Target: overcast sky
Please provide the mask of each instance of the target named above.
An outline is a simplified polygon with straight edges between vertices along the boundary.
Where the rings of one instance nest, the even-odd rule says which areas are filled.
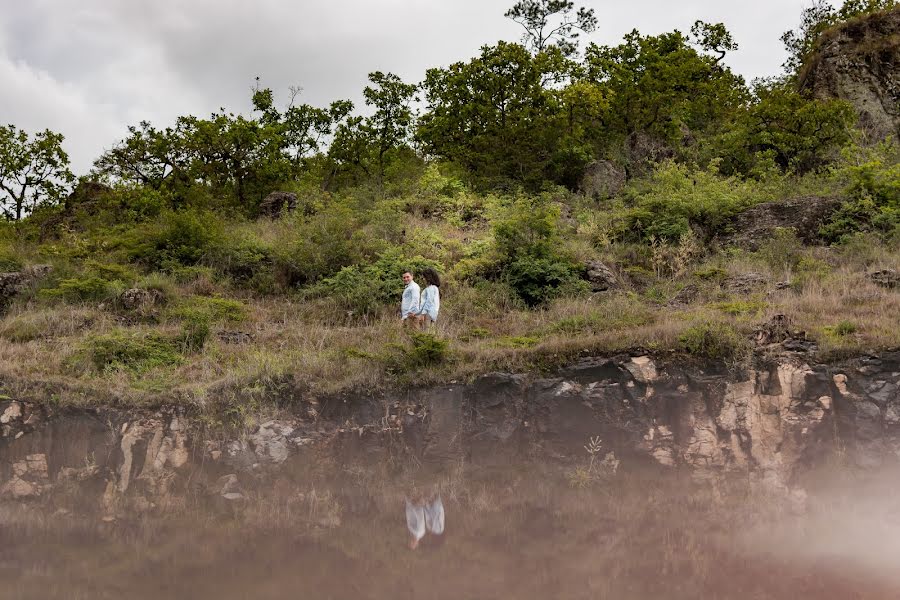
[[[257,75],[283,104],[291,84],[303,87],[301,101],[319,106],[340,98],[360,99],[368,71],[392,71],[411,83],[421,81],[427,68],[472,58],[482,44],[519,40],[521,28],[502,16],[515,0],[153,0],[0,0],[0,124],[12,123],[31,132],[47,128],[64,134],[75,173],[85,173],[95,158],[125,135],[125,127],[145,119],[158,126],[170,125],[178,115],[206,116],[219,108],[249,113],[250,90]],[[779,35],[795,27],[808,0],[588,0],[579,4],[595,8],[600,27],[587,40],[609,45],[620,43],[623,34],[635,28],[648,35],[676,29],[687,32],[695,19],[725,23],[741,46],[726,62],[747,79],[778,74],[785,55]]]

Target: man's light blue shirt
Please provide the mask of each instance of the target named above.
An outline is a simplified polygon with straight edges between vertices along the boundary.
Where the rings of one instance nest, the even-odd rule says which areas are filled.
[[[418,314],[420,307],[420,287],[415,281],[411,281],[405,288],[402,295],[401,308],[401,318],[406,319],[409,313]]]

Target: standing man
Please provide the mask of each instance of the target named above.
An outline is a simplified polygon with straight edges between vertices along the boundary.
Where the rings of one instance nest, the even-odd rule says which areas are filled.
[[[418,319],[418,313],[420,309],[420,286],[415,282],[411,273],[407,271],[403,273],[402,279],[406,287],[403,292],[401,303],[401,323],[406,326],[416,327]]]

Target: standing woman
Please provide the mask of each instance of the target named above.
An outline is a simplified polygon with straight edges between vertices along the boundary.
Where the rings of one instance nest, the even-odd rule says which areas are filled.
[[[418,316],[422,330],[426,329],[435,323],[438,317],[440,306],[440,295],[439,291],[440,279],[436,271],[432,268],[426,268],[421,271],[421,275],[427,286],[422,290],[421,297],[421,305],[419,309]]]

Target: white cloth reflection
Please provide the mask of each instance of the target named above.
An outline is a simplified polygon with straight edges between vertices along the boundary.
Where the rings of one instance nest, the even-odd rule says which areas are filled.
[[[429,502],[413,502],[406,498],[406,519],[409,532],[411,536],[409,547],[415,549],[420,541],[428,532],[439,536],[443,534],[445,523],[445,511],[439,494]]]

